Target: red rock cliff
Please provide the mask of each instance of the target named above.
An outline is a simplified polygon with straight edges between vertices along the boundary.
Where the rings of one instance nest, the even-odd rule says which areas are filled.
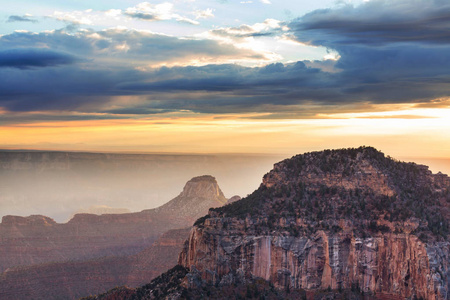
[[[248,235],[238,230],[230,230],[235,224],[228,224],[227,231],[221,229],[223,224],[221,219],[207,219],[203,228],[196,227],[191,231],[189,240],[179,258],[179,264],[200,271],[203,281],[226,284],[249,277],[261,277],[272,282],[280,288],[326,289],[351,288],[353,284],[364,291],[408,297],[422,297],[426,299],[447,299],[448,295],[449,242],[444,242],[427,245],[420,241],[416,236],[408,234],[381,234],[373,237],[363,238],[354,237],[350,231],[337,234],[321,231],[310,237],[297,237],[278,235]],[[241,225],[238,221],[237,228]]]

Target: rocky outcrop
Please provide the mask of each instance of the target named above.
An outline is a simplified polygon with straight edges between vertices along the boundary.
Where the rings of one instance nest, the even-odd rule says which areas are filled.
[[[185,283],[192,288],[204,284],[223,286],[245,282],[260,278],[270,281],[281,290],[304,289],[311,291],[329,288],[339,290],[346,289],[359,290],[377,297],[409,298],[446,299],[450,298],[450,250],[449,235],[450,179],[444,174],[433,174],[424,166],[398,162],[369,147],[309,153],[276,164],[273,170],[264,176],[263,182],[258,190],[244,199],[218,209],[211,209],[208,215],[198,220],[179,258],[179,264],[191,270]]]
[[[9,215],[3,217],[2,220],[1,224],[6,227],[23,226],[39,227],[40,226],[52,226],[57,224],[54,220],[48,217],[40,215],[32,215],[27,217],[17,216],[13,216]]]
[[[227,201],[222,191],[221,191],[215,178],[208,175],[196,177],[187,182],[181,193],[175,198],[169,202],[154,210],[158,214],[162,215],[169,218],[176,218],[189,219],[192,223],[206,212],[212,207],[219,207],[225,204]]]

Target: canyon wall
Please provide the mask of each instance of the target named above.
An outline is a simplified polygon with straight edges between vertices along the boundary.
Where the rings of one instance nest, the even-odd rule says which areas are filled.
[[[351,232],[333,233],[321,231],[310,237],[298,237],[278,235],[266,235],[262,236],[248,235],[240,230],[242,223],[238,221],[235,228],[233,222],[227,219],[227,230],[223,230],[223,219],[206,219],[204,228],[197,227],[193,229],[182,253],[179,258],[179,264],[199,273],[202,279],[207,282],[224,285],[243,281],[247,278],[261,277],[273,283],[276,287],[283,288],[312,290],[317,289],[347,289],[356,287],[366,292],[411,298],[415,296],[427,299],[449,299],[449,263],[450,243],[444,242],[427,245],[413,235],[388,233],[365,238],[355,238]]]

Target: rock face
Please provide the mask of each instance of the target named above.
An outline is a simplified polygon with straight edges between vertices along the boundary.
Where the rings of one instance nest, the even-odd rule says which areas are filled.
[[[192,225],[193,221],[207,212],[209,208],[221,206],[226,200],[213,176],[202,176],[194,178],[188,182],[181,194],[161,207],[136,213],[96,215],[90,214],[77,214],[67,223],[59,224],[50,218],[43,216],[32,216],[28,217],[8,216],[3,217],[0,227],[0,272],[3,272],[9,268],[51,262],[75,260],[85,260],[107,256],[130,255],[136,254],[148,247],[163,233],[171,229],[188,227]]]
[[[416,236],[403,234],[387,234],[366,238],[355,238],[350,232],[332,235],[322,231],[311,237],[298,237],[271,235],[263,236],[243,235],[238,232],[222,233],[210,229],[222,224],[207,220],[203,229],[195,228],[189,238],[189,242],[179,258],[179,264],[199,272],[204,281],[224,285],[236,282],[245,282],[246,278],[260,277],[271,282],[278,288],[303,289],[309,290],[320,289],[349,289],[355,286],[365,292],[374,292],[378,294],[395,295],[402,297],[422,297],[426,299],[448,299],[449,242],[426,245],[419,241]],[[232,229],[234,224],[228,224]]]
[[[209,214],[197,221],[179,258],[179,264],[190,269],[186,286],[194,287],[200,283],[223,286],[249,281],[259,277],[271,282],[279,289],[356,289],[379,297],[439,299],[448,299],[450,295],[450,251],[449,234],[450,180],[445,174],[434,175],[424,166],[396,161],[368,146],[355,149],[347,149],[309,153],[280,162],[265,176],[259,189],[244,199],[218,209],[211,209]]]

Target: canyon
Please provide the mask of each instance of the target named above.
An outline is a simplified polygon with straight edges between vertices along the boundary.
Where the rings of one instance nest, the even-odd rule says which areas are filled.
[[[0,299],[22,299],[26,298],[41,299],[76,299],[82,296],[98,293],[118,285],[138,286],[147,282],[175,264],[183,243],[188,235],[188,229],[182,229],[192,225],[195,220],[205,214],[209,208],[221,206],[227,202],[214,177],[208,175],[195,177],[188,181],[179,195],[160,207],[136,213],[94,215],[90,214],[77,214],[68,222],[61,225],[50,218],[36,215],[27,217],[11,216],[3,216],[0,227]]]
[[[273,169],[265,175],[258,189],[242,199],[233,197],[226,205],[213,208],[194,222],[178,256],[178,264],[139,288],[117,287],[105,293],[83,299],[171,299],[236,298],[293,299],[448,299],[450,290],[450,178],[442,173],[433,174],[427,166],[398,161],[371,147],[319,151],[298,155],[275,164]],[[141,252],[138,257],[152,259],[152,250]],[[170,212],[175,201],[163,208]],[[167,242],[180,246],[182,240],[181,235],[177,242]],[[207,188],[211,192],[217,194],[217,188]],[[116,268],[121,264],[110,261]],[[190,189],[186,188],[183,192],[190,194]],[[137,272],[145,273],[146,267]]]
[[[265,175],[259,188],[245,198],[224,206],[210,209],[208,214],[196,220],[178,260],[178,265],[153,280],[148,284],[136,289],[120,288],[87,299],[129,299],[245,298],[282,299],[448,299],[450,288],[450,226],[450,179],[443,173],[433,174],[426,166],[398,161],[371,147],[364,147],[305,153],[277,163],[271,171]]]

